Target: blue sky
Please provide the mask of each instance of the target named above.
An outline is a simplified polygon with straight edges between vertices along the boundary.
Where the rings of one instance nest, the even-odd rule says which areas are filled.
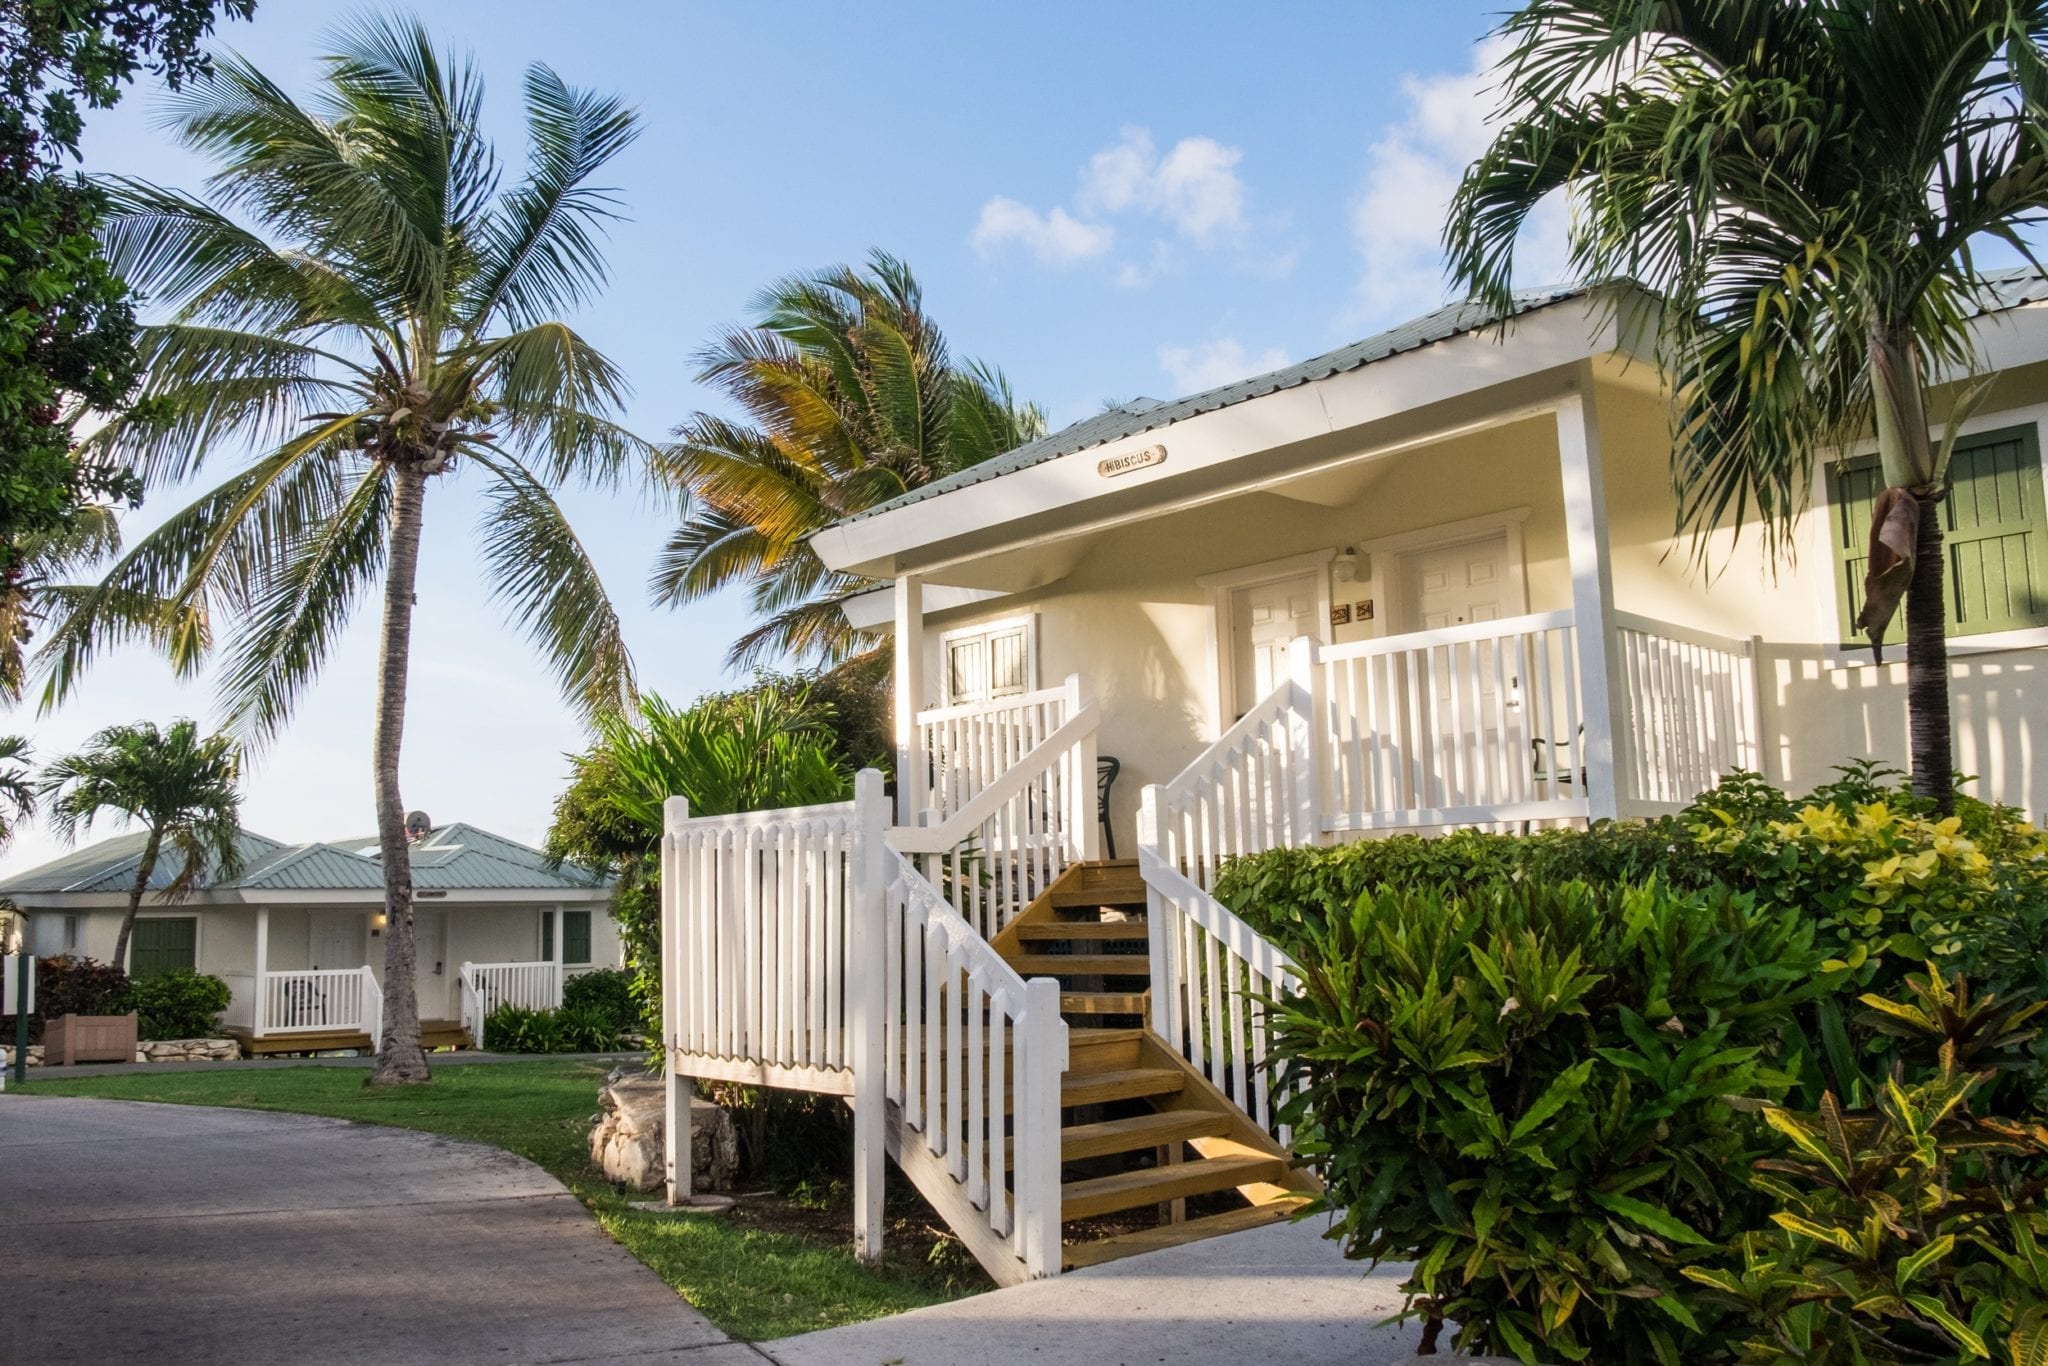
[[[1114,398],[1168,397],[1311,355],[1433,306],[1444,296],[1435,244],[1447,187],[1484,136],[1480,43],[1500,0],[1382,0],[1259,7],[1206,3],[972,5],[702,4],[428,0],[418,11],[446,44],[474,53],[488,81],[491,126],[505,160],[516,159],[521,71],[543,59],[573,83],[618,91],[641,108],[645,132],[612,172],[630,217],[612,231],[613,285],[575,324],[632,376],[631,426],[658,437],[711,398],[692,381],[694,352],[775,276],[888,250],[910,261],[957,352],[993,361],[1062,425]],[[523,641],[502,626],[472,563],[473,503],[457,488],[430,493],[402,786],[409,805],[537,842],[581,732]],[[368,760],[375,607],[361,612],[289,731],[259,757],[244,797],[246,825],[291,840],[369,833],[374,824]],[[660,612],[648,607],[644,582],[668,517],[640,500],[570,493],[565,499],[623,612],[643,686],[678,699],[730,682],[719,661],[748,616],[737,600]],[[45,758],[67,751],[104,724],[212,713],[207,680],[183,686],[141,651],[105,657],[81,693],[54,716],[9,718]],[[205,169],[157,129],[158,93],[146,82],[87,128],[86,166],[196,189]],[[352,8],[303,0],[261,0],[255,20],[220,35],[290,90],[310,83],[324,32]],[[59,852],[45,829],[29,827],[0,865],[18,869]],[[166,489],[129,522],[134,535],[184,500]],[[244,453],[221,452],[215,479]]]

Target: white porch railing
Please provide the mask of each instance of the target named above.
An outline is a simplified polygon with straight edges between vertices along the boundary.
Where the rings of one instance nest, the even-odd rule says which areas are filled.
[[[942,819],[928,818],[923,827],[891,829],[888,844],[912,858],[924,878],[940,890],[980,935],[992,939],[1071,863],[1095,857],[1100,840],[1096,811],[1096,736],[1100,713],[1077,675],[1059,690],[1064,719],[1029,749],[1010,757],[1001,770],[978,770],[970,783],[974,793]]]
[[[928,807],[942,820],[956,813],[988,785],[1058,730],[1080,708],[1076,678],[1063,685],[1019,696],[922,711],[917,717],[920,749],[929,774]]]
[[[265,970],[256,973],[256,1013],[252,1033],[259,1037],[284,1034],[351,1031],[367,1033],[375,1046],[381,1035],[382,994],[368,965],[355,968],[275,971]]]
[[[1322,649],[1318,684],[1324,710],[1323,733],[1330,769],[1323,829],[1340,832],[1586,817],[1586,719],[1570,610],[1407,634]]]
[[[1625,814],[1644,815],[1681,808],[1735,767],[1755,770],[1759,764],[1759,729],[1755,667],[1756,639],[1736,640],[1616,611],[1615,621],[1628,755],[1619,772],[1618,792]]]
[[[482,964],[463,962],[459,973],[462,995],[462,1023],[469,1028],[471,1040],[479,1050],[485,1048],[484,1031],[487,1017],[502,1004],[530,1010],[557,1009],[563,1000],[563,966],[552,961],[520,961]]]

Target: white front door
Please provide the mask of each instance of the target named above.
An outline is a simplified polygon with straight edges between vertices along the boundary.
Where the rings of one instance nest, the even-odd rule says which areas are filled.
[[[310,964],[315,969],[345,969],[361,967],[365,961],[364,939],[365,919],[361,914],[350,912],[312,912],[311,916],[310,939]]]
[[[1408,630],[1430,630],[1517,615],[1520,605],[1509,605],[1510,579],[1506,531],[1452,545],[1426,547],[1403,556],[1409,595]]]
[[[415,908],[416,994],[421,1019],[439,1020],[448,1018],[449,984],[452,978],[447,961],[448,912],[444,909],[421,909]]]
[[[1245,714],[1270,693],[1287,677],[1288,644],[1299,636],[1319,636],[1317,580],[1315,574],[1304,574],[1232,591],[1231,609],[1235,718]]]

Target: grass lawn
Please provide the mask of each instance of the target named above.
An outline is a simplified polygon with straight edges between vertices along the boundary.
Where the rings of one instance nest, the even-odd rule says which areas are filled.
[[[816,1220],[817,1232],[801,1234],[749,1226],[746,1201],[734,1215],[653,1214],[634,1210],[588,1161],[587,1137],[605,1067],[588,1062],[539,1061],[441,1067],[430,1086],[367,1091],[360,1069],[313,1066],[270,1070],[226,1070],[29,1080],[31,1093],[231,1107],[320,1115],[426,1131],[497,1146],[535,1162],[570,1187],[609,1233],[728,1334],[744,1339],[766,1339],[869,1319],[951,1299],[981,1287],[978,1268],[963,1276],[956,1259],[933,1264],[897,1241],[893,1258],[880,1269],[865,1268],[851,1256],[849,1240],[833,1236],[847,1212]]]

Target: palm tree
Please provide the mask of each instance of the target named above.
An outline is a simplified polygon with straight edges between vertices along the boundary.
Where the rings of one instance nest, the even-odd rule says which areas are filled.
[[[61,531],[24,537],[13,566],[0,575],[0,702],[19,703],[26,673],[24,652],[37,623],[53,603],[62,604],[70,590],[56,582],[58,578],[83,569],[120,548],[120,532],[115,508],[100,504],[83,504],[76,508]]]
[[[24,738],[16,736],[0,736],[0,850],[4,850],[11,841],[18,825],[33,815],[35,800],[27,766],[32,751]]]
[[[179,720],[162,732],[149,721],[110,727],[93,736],[85,750],[57,759],[43,770],[38,784],[54,828],[68,841],[89,830],[96,818],[112,812],[143,827],[147,838],[129,888],[126,912],[118,934],[112,962],[123,966],[136,914],[167,842],[180,858],[179,870],[158,899],[169,902],[181,898],[209,875],[232,877],[240,871],[239,806],[240,749],[228,735],[201,736],[193,720]]]
[[[94,652],[124,640],[149,639],[189,673],[210,653],[217,615],[235,622],[218,683],[229,723],[258,743],[277,732],[360,601],[384,580],[373,761],[386,916],[386,1009],[376,1082],[427,1080],[418,1033],[411,872],[398,777],[424,505],[429,485],[465,474],[483,483],[482,559],[512,622],[527,631],[573,702],[594,715],[631,702],[631,670],[615,610],[551,491],[565,479],[618,480],[651,452],[612,419],[625,392],[618,369],[556,316],[590,295],[605,275],[599,237],[616,201],[587,182],[636,136],[636,115],[614,98],[570,88],[543,65],[526,73],[527,171],[507,188],[482,131],[482,85],[470,64],[445,58],[416,20],[366,18],[339,32],[315,93],[300,104],[239,57],[226,56],[173,100],[170,120],[184,142],[219,165],[203,197],[130,180],[113,182],[105,239],[111,261],[171,317],[141,334],[146,373],[137,408],[96,439],[156,484],[194,475],[226,449],[261,453],[134,546],[95,588],[78,593],[44,647],[47,704],[64,695]]]
[[[2048,204],[2048,2],[2013,0],[1733,0],[1710,4],[1643,4],[1636,0],[1533,0],[1502,25],[1511,47],[1499,68],[1506,121],[1459,187],[1445,233],[1455,279],[1499,307],[1508,301],[1516,234],[1539,199],[1560,188],[1573,195],[1572,267],[1586,281],[1632,276],[1667,295],[1662,341],[1675,384],[1673,469],[1681,529],[1691,529],[1696,557],[1714,528],[1756,515],[1770,553],[1785,554],[1816,453],[1875,431],[1887,491],[1878,499],[1860,627],[1877,648],[1904,594],[1913,788],[1948,808],[1953,800],[1940,514],[1953,435],[1984,392],[1971,386],[1950,406],[1946,440],[1929,431],[1929,379],[1968,373],[1975,361],[1968,321],[1989,290],[1972,252],[1988,235],[2027,251],[2020,234]]]
[[[679,606],[733,585],[746,585],[765,621],[734,644],[727,662],[749,666],[777,653],[837,662],[857,646],[839,608],[844,599],[873,585],[827,569],[808,545],[808,536],[832,523],[991,457],[1044,433],[1044,417],[1035,406],[1019,404],[1000,372],[980,363],[955,364],[942,334],[923,308],[922,289],[906,264],[876,250],[862,269],[840,266],[780,280],[756,298],[756,323],[729,331],[700,354],[700,378],[746,413],[749,422],[699,412],[676,429],[664,472],[689,498],[686,514],[658,559],[652,582],[656,602]]]

